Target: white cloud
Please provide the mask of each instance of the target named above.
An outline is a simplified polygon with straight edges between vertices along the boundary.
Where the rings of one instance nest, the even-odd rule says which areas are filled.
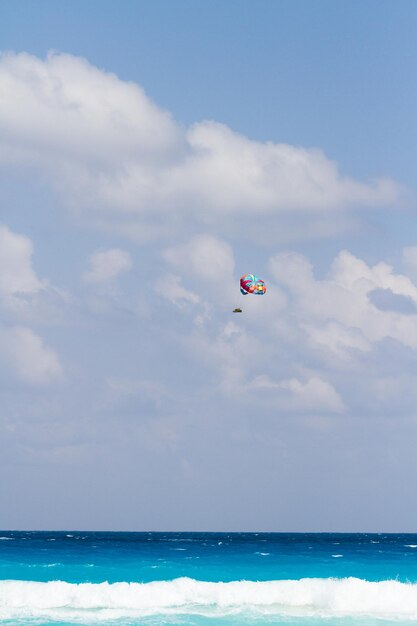
[[[233,279],[233,273],[235,265],[234,256],[231,246],[221,239],[208,235],[199,235],[191,238],[186,244],[167,249],[164,253],[164,257],[170,264],[179,269],[187,275],[196,277],[201,280],[219,284],[225,283]]]
[[[120,170],[130,162],[148,162],[153,156],[160,160],[163,156],[167,158],[173,149],[177,151],[180,134],[177,125],[173,123],[169,114],[153,104],[140,87],[134,83],[121,81],[115,75],[99,70],[83,59],[63,54],[50,54],[45,61],[25,53],[2,55],[0,66],[0,125],[6,146],[12,147],[15,158],[25,158],[70,165],[80,161],[79,173],[87,165],[97,165],[104,175],[106,165],[113,167],[120,161]],[[100,187],[100,179],[95,182]]]
[[[267,295],[261,298],[247,298],[242,300],[243,313],[235,317],[230,310],[230,321],[224,322],[224,302],[218,304],[208,288],[209,277],[202,281],[199,266],[192,253],[200,248],[189,243],[170,250],[166,258],[190,280],[195,277],[193,294],[210,304],[210,323],[194,327],[192,333],[184,337],[184,347],[191,352],[200,366],[208,366],[212,371],[214,388],[236,401],[273,407],[281,413],[286,411],[306,414],[345,412],[348,405],[362,406],[369,394],[368,407],[377,406],[381,409],[392,400],[392,396],[375,395],[379,379],[390,377],[385,356],[380,364],[380,354],[388,348],[382,342],[387,339],[398,341],[398,377],[402,376],[400,355],[405,353],[400,344],[412,350],[417,350],[417,288],[407,276],[395,272],[391,266],[382,262],[372,266],[346,251],[340,252],[331,265],[327,276],[320,280],[315,277],[312,264],[306,257],[294,252],[281,253],[270,259]],[[404,389],[409,384],[408,379],[399,386]],[[236,290],[238,282],[235,276],[232,289]]]
[[[250,341],[246,330],[233,321],[229,321],[224,324],[216,325],[214,334],[208,332],[204,325],[197,326],[192,334],[184,338],[186,348],[193,354],[194,358],[200,365],[205,364],[214,370],[216,377],[215,384],[224,394],[238,398],[241,391],[244,387],[248,368],[259,360],[260,353],[256,344]]]
[[[305,218],[292,233],[300,237],[321,236],[335,232],[334,221],[324,217],[334,213],[340,225],[346,221],[341,211],[351,207],[385,207],[397,204],[402,194],[401,186],[388,179],[361,182],[340,174],[336,164],[318,150],[251,140],[216,122],[204,121],[185,129],[173,120],[170,114],[151,101],[139,86],[93,67],[85,60],[65,54],[51,54],[44,61],[27,54],[8,54],[0,57],[0,129],[4,146],[0,154],[0,163],[31,164],[46,173],[71,206],[93,210],[96,221],[134,238],[145,239],[189,227],[214,225],[246,232],[245,220],[251,219],[251,236],[256,237],[259,226],[258,217],[280,218],[301,212]]]
[[[340,396],[330,383],[318,377],[314,376],[303,382],[296,378],[276,382],[266,375],[259,375],[251,382],[251,389],[258,395],[267,392],[273,392],[273,400],[276,406],[282,410],[293,411],[303,411],[307,413],[324,412],[343,412],[346,408]]]
[[[371,342],[367,339],[359,328],[346,326],[336,321],[329,321],[321,325],[309,325],[308,332],[313,344],[324,347],[331,352],[342,358],[346,358],[351,352],[351,350],[358,350],[362,352],[370,352],[372,348]]]
[[[48,280],[39,278],[32,265],[33,245],[29,237],[20,233],[15,233],[5,225],[0,225],[0,316],[9,323],[30,324],[34,322],[44,324],[50,321],[56,322],[63,319],[65,308],[71,301],[71,297],[66,291],[57,288],[50,284]]]
[[[103,251],[98,251],[90,255],[89,260],[90,270],[82,276],[86,282],[97,283],[102,283],[114,279],[120,274],[129,271],[132,267],[132,262],[129,253],[117,248]]]
[[[226,241],[210,235],[198,235],[189,239],[186,243],[166,249],[163,255],[168,264],[185,277],[193,286],[193,291],[187,290],[182,297],[183,301],[185,294],[188,301],[201,302],[204,312],[200,314],[195,319],[196,324],[203,324],[210,316],[211,307],[231,306],[238,292],[238,283],[234,275],[235,262],[232,248]],[[171,300],[178,300],[179,289],[183,289],[178,276],[171,285],[167,284],[167,291],[170,295]],[[175,285],[175,295],[173,290]]]
[[[294,252],[280,253],[271,258],[267,273],[259,272],[268,284],[267,294],[263,298],[240,297],[233,250],[225,240],[207,235],[199,235],[178,246],[172,246],[163,252],[166,260],[175,273],[157,280],[157,291],[184,310],[189,303],[186,315],[205,309],[206,317],[190,331],[189,320],[179,343],[196,364],[196,371],[208,369],[210,373],[206,378],[213,393],[252,407],[258,404],[267,410],[308,415],[346,413],[349,407],[383,411],[392,410],[394,393],[378,395],[379,381],[395,375],[387,367],[385,350],[396,350],[398,362],[398,377],[402,377],[400,360],[415,358],[402,347],[417,349],[417,287],[408,276],[398,273],[387,263],[382,262],[372,265],[346,251],[341,251],[331,263],[328,273],[320,280],[316,278],[312,263],[304,256]],[[409,377],[398,386],[400,390],[411,385]],[[242,306],[243,314],[232,314],[234,306]],[[405,412],[411,404],[402,402]]]
[[[19,327],[4,328],[0,329],[0,343],[1,361],[6,367],[10,367],[17,377],[24,383],[34,385],[42,385],[47,384],[61,378],[63,373],[62,367],[56,354],[51,348],[45,345],[41,337],[34,333],[30,328],[17,326]]]
[[[236,212],[263,213],[272,211],[297,209],[314,211],[331,210],[349,205],[370,206],[394,202],[399,189],[389,180],[380,180],[366,185],[340,175],[336,164],[326,158],[320,150],[299,148],[292,145],[256,142],[234,132],[226,126],[211,121],[193,125],[188,134],[188,140],[194,152],[194,157],[181,172],[183,179],[181,187],[191,187],[196,199],[215,210]]]
[[[346,407],[341,397],[331,384],[321,376],[310,373],[301,380],[295,377],[275,380],[271,375],[255,373],[263,369],[274,370],[274,365],[280,357],[280,345],[275,341],[270,343],[266,337],[269,333],[267,327],[250,327],[242,328],[241,324],[230,321],[218,329],[215,336],[209,335],[198,328],[188,340],[200,362],[204,361],[216,371],[218,389],[226,395],[247,405],[270,406],[282,413],[288,412],[309,415],[320,413],[339,413],[345,411]],[[293,362],[292,369],[297,364]]]
[[[29,294],[33,294],[39,291],[46,284],[39,280],[32,267],[32,258],[33,248],[31,240],[26,236],[12,232],[6,225],[0,225],[0,297],[4,297]]]
[[[39,385],[46,384],[62,376],[62,368],[55,352],[44,344],[43,340],[31,328],[24,325],[16,325],[19,319],[20,324],[31,323],[36,320],[44,325],[50,319],[58,319],[60,308],[67,295],[55,289],[45,280],[39,279],[32,266],[33,245],[29,237],[13,232],[5,225],[0,225],[0,312],[2,323],[0,323],[0,361],[2,372],[6,377],[9,372],[21,381],[27,384]]]
[[[160,295],[174,304],[181,306],[188,303],[191,304],[198,304],[201,300],[199,296],[183,287],[181,283],[181,277],[173,274],[169,274],[157,280],[155,287],[155,291]]]
[[[304,330],[313,342],[337,354],[347,356],[349,347],[368,352],[372,344],[386,338],[394,339],[411,348],[417,348],[417,316],[393,310],[384,310],[376,306],[370,297],[373,291],[380,289],[405,297],[417,304],[417,288],[408,277],[394,273],[392,267],[384,263],[379,263],[371,267],[348,252],[343,250],[334,260],[327,278],[323,280],[316,280],[313,274],[311,265],[305,257],[294,253],[281,253],[272,258],[269,269],[279,284],[286,286],[292,296],[292,310],[298,326]]]

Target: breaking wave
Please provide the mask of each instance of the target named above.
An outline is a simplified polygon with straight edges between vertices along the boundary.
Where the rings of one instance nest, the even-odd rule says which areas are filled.
[[[82,618],[84,623],[98,621],[142,616],[186,614],[217,616],[242,613],[247,614],[293,616],[366,616],[417,619],[417,584],[405,583],[393,580],[370,582],[356,578],[334,579],[307,579],[257,582],[250,581],[218,582],[206,582],[185,578],[179,578],[171,581],[157,581],[146,583],[91,583],[73,584],[61,581],[41,582],[8,580],[0,582],[0,621],[25,618],[74,619]]]

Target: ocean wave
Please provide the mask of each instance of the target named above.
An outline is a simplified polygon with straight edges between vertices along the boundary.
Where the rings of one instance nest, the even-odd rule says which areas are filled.
[[[334,579],[307,579],[257,582],[251,581],[217,582],[206,582],[185,578],[179,578],[171,581],[157,581],[146,583],[91,583],[73,584],[61,581],[40,582],[9,580],[0,582],[0,620],[10,620],[28,617],[40,619],[84,619],[83,623],[141,616],[187,614],[216,616],[240,613],[285,616],[360,616],[417,619],[417,584],[403,583],[393,580],[370,582],[356,578]]]

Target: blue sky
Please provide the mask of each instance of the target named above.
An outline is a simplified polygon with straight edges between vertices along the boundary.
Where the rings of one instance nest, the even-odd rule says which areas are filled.
[[[410,476],[417,470],[413,444],[416,434],[417,267],[415,162],[417,158],[415,115],[417,84],[415,67],[417,8],[414,2],[274,1],[245,2],[25,2],[0,3],[0,375],[3,482],[0,487],[3,527],[198,530],[412,530],[417,511]],[[261,275],[269,286],[265,298],[241,298],[238,277],[248,271]],[[243,306],[242,316],[232,315],[234,306]]]

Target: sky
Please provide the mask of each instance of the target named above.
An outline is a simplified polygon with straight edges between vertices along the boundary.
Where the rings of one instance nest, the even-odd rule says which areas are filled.
[[[417,5],[414,1],[280,0],[169,0],[0,1],[0,527],[10,529],[326,531],[415,532],[417,521],[417,454],[417,197],[416,193]],[[262,297],[240,295],[239,277],[252,272],[266,281],[267,293]]]

